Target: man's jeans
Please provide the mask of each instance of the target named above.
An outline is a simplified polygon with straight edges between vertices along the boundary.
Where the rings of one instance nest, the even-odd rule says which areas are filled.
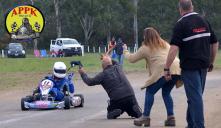
[[[154,102],[154,96],[161,87],[162,89],[162,95],[166,108],[167,112],[167,116],[169,116],[174,115],[173,106],[173,101],[171,95],[170,96],[171,91],[176,83],[177,80],[180,79],[180,76],[176,75],[173,75],[172,78],[172,80],[168,81],[166,81],[164,77],[161,77],[158,81],[151,85],[146,88],[145,103],[144,107],[144,111],[143,115],[146,116],[150,116],[150,112],[153,104]]]
[[[187,98],[188,105],[186,119],[188,124],[188,128],[205,128],[204,124],[204,120],[203,101],[203,97],[202,97],[204,90],[206,78],[207,73],[207,69],[201,69],[197,70],[182,70],[181,76],[184,83],[184,86]]]
[[[124,55],[122,54],[120,55],[116,54],[117,56],[116,55],[117,60],[120,65],[123,65]]]

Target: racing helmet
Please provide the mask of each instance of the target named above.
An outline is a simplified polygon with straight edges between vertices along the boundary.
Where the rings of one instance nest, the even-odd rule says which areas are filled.
[[[65,66],[64,62],[55,62],[53,68],[53,75],[58,78],[62,78],[66,77],[66,64]]]

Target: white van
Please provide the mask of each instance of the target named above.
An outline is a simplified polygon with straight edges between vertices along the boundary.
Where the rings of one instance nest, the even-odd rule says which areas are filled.
[[[62,49],[64,56],[69,56],[76,55],[83,56],[84,54],[83,46],[81,45],[80,44],[76,39],[68,38],[58,38],[55,40],[51,40],[50,49],[51,53],[52,51],[57,52]]]

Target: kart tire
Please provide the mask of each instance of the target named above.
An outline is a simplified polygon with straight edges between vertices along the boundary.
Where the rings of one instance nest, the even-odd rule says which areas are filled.
[[[28,102],[30,99],[26,97],[24,98],[22,98],[21,101],[21,110],[23,111],[27,111],[29,109],[25,107],[25,102]]]
[[[70,105],[71,100],[69,96],[65,96],[64,99],[64,109],[70,109],[71,103]]]
[[[25,97],[27,98],[27,102],[33,102],[34,100],[34,96],[30,95]]]
[[[81,94],[76,94],[73,96],[80,97],[81,101],[81,104],[78,106],[76,107],[84,107],[84,96]]]

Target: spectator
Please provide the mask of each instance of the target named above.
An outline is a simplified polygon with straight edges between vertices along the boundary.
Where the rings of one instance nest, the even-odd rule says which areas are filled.
[[[171,41],[171,46],[168,55],[164,70],[166,79],[170,79],[170,67],[179,50],[180,65],[181,69],[181,76],[183,81],[188,103],[186,118],[188,124],[187,128],[205,128],[204,121],[203,98],[203,94],[205,86],[207,71],[212,71],[214,62],[218,47],[217,39],[209,23],[201,16],[198,13],[194,12],[192,2],[191,0],[179,0],[179,9],[181,17],[177,22],[173,30],[173,35]]]
[[[62,49],[59,49],[57,57],[58,56],[59,57],[63,57],[64,55],[64,53]]]
[[[108,50],[110,50],[110,55],[112,58],[113,59],[114,59],[116,54],[114,50],[112,52],[111,48],[112,49],[116,46],[116,42],[114,37],[113,36],[111,40],[108,44]]]
[[[51,57],[56,57],[57,55],[57,54],[53,49],[51,52]]]
[[[124,44],[121,38],[120,37],[117,41],[115,48],[116,53],[117,57],[117,59],[120,65],[123,65],[123,58],[124,60],[123,55],[123,46]]]
[[[145,84],[141,89],[145,89],[146,88],[145,100],[143,116],[138,119],[134,119],[134,125],[138,126],[142,126],[144,123],[144,126],[150,126],[150,114],[152,106],[154,102],[154,96],[161,88],[162,90],[162,96],[166,107],[167,113],[167,119],[165,122],[165,126],[175,126],[175,119],[173,107],[173,100],[170,93],[176,83],[178,88],[181,84],[180,82],[179,84],[180,75],[179,60],[177,57],[176,59],[172,65],[171,71],[172,77],[172,79],[168,81],[165,81],[163,67],[164,69],[164,62],[167,56],[170,47],[168,43],[164,40],[163,40],[155,29],[150,27],[151,28],[148,28],[144,29],[144,40],[141,47],[140,47],[136,53],[132,54],[131,55],[127,49],[126,43],[124,46],[124,51],[125,57],[130,61],[128,62],[134,63],[138,61],[143,59],[146,60],[146,65],[148,68],[149,76]]]

